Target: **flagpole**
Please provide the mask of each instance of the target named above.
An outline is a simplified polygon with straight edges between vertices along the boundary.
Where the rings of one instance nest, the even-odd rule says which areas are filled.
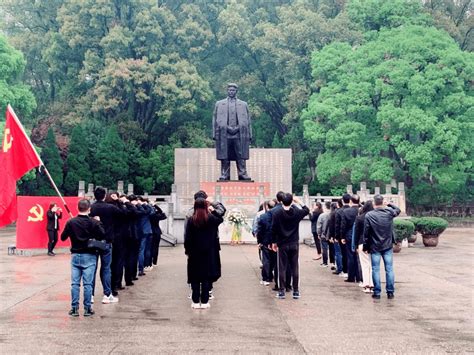
[[[46,174],[53,187],[60,198],[67,212],[72,219],[73,216],[67,204],[59,190],[56,185],[49,172],[43,162],[41,158],[34,147],[29,137],[24,128],[10,104],[7,105],[7,110],[9,110],[17,124],[22,131],[27,140],[39,161],[40,161],[42,167],[43,167]]]

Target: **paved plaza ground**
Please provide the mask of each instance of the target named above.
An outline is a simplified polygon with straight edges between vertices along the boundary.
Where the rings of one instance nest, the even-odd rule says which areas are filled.
[[[23,257],[7,255],[7,246],[14,243],[14,231],[3,228],[0,232],[0,354],[21,353],[41,354],[62,353],[126,354],[179,353],[279,353],[284,354],[371,353],[465,353],[474,351],[473,302],[474,291],[474,231],[470,229],[449,229],[441,236],[438,248],[425,248],[419,239],[413,248],[405,248],[395,256],[396,298],[388,301],[384,293],[381,301],[375,301],[355,284],[347,284],[311,259],[315,250],[303,244],[300,250],[301,300],[277,300],[268,287],[259,285],[259,262],[255,245],[222,246],[223,277],[215,286],[215,299],[210,310],[191,310],[186,281],[186,260],[182,246],[162,248],[158,267],[120,294],[120,303],[105,305],[95,303],[95,316],[88,318],[81,317],[73,319],[67,315],[70,305],[70,255]],[[102,290],[99,281],[98,294]]]

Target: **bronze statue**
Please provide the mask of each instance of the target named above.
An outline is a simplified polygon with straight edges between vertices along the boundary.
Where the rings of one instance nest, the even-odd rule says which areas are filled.
[[[230,178],[230,161],[236,161],[238,175],[238,179],[244,181],[251,181],[251,178],[247,175],[246,166],[246,162],[249,158],[249,147],[252,139],[251,120],[247,103],[236,98],[238,87],[236,83],[229,83],[227,89],[228,98],[216,102],[213,117],[213,138],[216,142],[216,158],[221,161],[221,175],[218,181],[228,181]]]

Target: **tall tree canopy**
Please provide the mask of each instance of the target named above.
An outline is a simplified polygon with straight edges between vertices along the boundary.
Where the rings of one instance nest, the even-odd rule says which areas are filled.
[[[210,131],[213,103],[225,95],[225,84],[231,80],[240,83],[239,97],[249,102],[254,126],[254,145],[258,147],[290,147],[293,151],[293,189],[299,193],[303,184],[309,184],[311,193],[340,191],[346,183],[367,179],[375,183],[394,178],[406,179],[412,196],[423,195],[427,185],[440,196],[438,203],[463,194],[461,185],[470,180],[463,156],[471,151],[461,144],[462,136],[454,134],[450,144],[460,153],[459,157],[440,158],[443,154],[432,140],[433,131],[418,127],[416,131],[396,126],[390,114],[399,118],[400,110],[410,110],[408,122],[412,120],[415,111],[421,116],[432,117],[438,130],[442,123],[466,135],[472,101],[468,78],[473,42],[472,3],[467,0],[245,0],[215,1],[153,0],[41,0],[3,0],[0,5],[3,31],[12,45],[23,53],[23,57],[10,46],[1,60],[8,62],[7,68],[15,68],[6,87],[29,84],[38,103],[36,110],[32,96],[16,101],[23,113],[32,113],[33,139],[41,145],[49,126],[53,127],[62,156],[65,160],[63,189],[73,194],[75,181],[80,178],[114,186],[117,178],[136,184],[138,191],[167,193],[172,181],[174,147],[211,147]],[[79,169],[77,141],[72,130],[79,126],[84,130],[89,175]],[[420,145],[413,136],[419,136],[429,151],[432,162],[414,163],[410,158],[413,153],[420,159]],[[121,168],[109,176],[101,159],[109,159],[114,153]],[[397,52],[388,32],[396,36],[415,35],[400,41],[411,53]],[[442,82],[448,68],[454,76],[450,85]],[[409,147],[397,136],[410,130]],[[462,61],[456,65],[448,59],[454,56]],[[402,95],[404,99],[398,104],[394,98]],[[381,52],[392,57],[380,59]],[[26,193],[31,183],[22,187]],[[122,151],[117,153],[117,143]]]
[[[474,101],[471,81],[474,73],[473,53],[462,52],[454,41],[446,34],[433,28],[410,25],[392,29],[381,30],[375,39],[355,49],[345,43],[334,43],[313,55],[313,75],[319,91],[313,95],[302,117],[305,122],[305,137],[321,149],[317,163],[317,174],[320,181],[336,184],[346,181],[356,183],[364,180],[388,182],[395,176],[406,182],[412,200],[418,203],[448,202],[458,193],[458,198],[464,195],[465,188],[472,178],[472,125]]]

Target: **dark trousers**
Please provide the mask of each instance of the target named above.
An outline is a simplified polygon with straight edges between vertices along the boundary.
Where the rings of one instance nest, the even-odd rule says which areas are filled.
[[[128,238],[125,242],[125,282],[129,285],[137,275],[138,252],[139,248],[139,243],[136,239]]]
[[[111,278],[112,290],[116,290],[122,287],[122,281],[124,273],[124,255],[125,253],[123,240],[122,240],[120,235],[114,241],[112,251],[112,257],[111,270],[112,274]]]
[[[54,248],[57,243],[58,239],[58,231],[56,230],[47,230],[49,242],[48,243],[48,252],[52,252]]]
[[[348,280],[353,282],[358,281],[362,281],[362,279],[360,269],[358,256],[356,252],[351,250],[351,239],[346,239],[346,243],[345,247],[346,247],[348,275]]]
[[[285,286],[287,286],[287,270],[290,269],[290,273],[292,278],[293,287],[293,291],[299,291],[299,267],[298,263],[299,253],[299,247],[298,243],[291,243],[293,244],[284,245],[278,248],[278,254],[279,276],[279,285],[280,291],[285,291]]]
[[[161,234],[153,234],[152,245],[152,259],[153,265],[157,265],[158,258],[159,254],[159,250],[161,238]]]
[[[335,256],[334,243],[328,243],[329,249],[329,259],[330,263],[334,264],[335,262]]]
[[[275,283],[275,287],[276,285],[277,287],[279,278],[278,273],[278,253],[273,251],[274,250],[270,250],[270,268],[272,272],[273,276],[273,280]]]
[[[344,273],[346,273],[348,272],[347,265],[347,250],[345,245],[339,242],[342,256],[342,269]],[[347,242],[346,240],[346,244],[347,246]]]
[[[329,244],[327,240],[323,239],[321,241],[322,250],[322,254],[323,264],[328,264],[328,252]]]
[[[275,253],[269,249],[265,246],[262,246],[261,250],[262,262],[262,270],[261,272],[263,281],[271,282],[273,279],[272,270],[272,266],[271,253]]]
[[[192,299],[193,303],[200,303],[204,304],[208,303],[209,297],[210,286],[210,282],[206,281],[204,282],[193,282],[191,283],[192,293]]]
[[[316,234],[318,233],[312,233],[313,235],[313,237],[318,254],[321,254],[321,241],[318,235]]]

